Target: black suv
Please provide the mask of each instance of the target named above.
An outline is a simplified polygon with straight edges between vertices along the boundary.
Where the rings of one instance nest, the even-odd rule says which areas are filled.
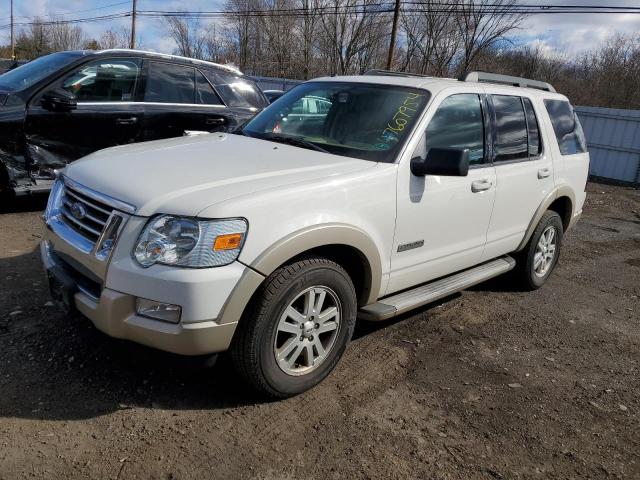
[[[68,163],[99,149],[117,145],[187,135],[192,133],[233,130],[269,104],[256,84],[235,68],[187,58],[132,50],[60,52],[41,57],[0,76],[0,190],[18,195],[49,190],[56,169],[62,168]]]

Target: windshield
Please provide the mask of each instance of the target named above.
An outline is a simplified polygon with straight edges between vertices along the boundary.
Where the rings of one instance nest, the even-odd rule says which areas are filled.
[[[334,154],[380,162],[392,162],[421,114],[430,96],[429,92],[425,90],[388,85],[373,85],[361,83],[321,82],[308,82],[292,89],[259,114],[242,129],[242,133],[254,137],[302,146],[306,144],[316,149]]]
[[[47,76],[79,57],[82,54],[69,52],[59,52],[48,55],[39,58],[0,75],[0,86],[12,90],[21,90],[30,87]]]

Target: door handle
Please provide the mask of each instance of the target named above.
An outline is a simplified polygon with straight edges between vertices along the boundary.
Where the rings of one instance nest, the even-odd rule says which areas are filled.
[[[472,182],[471,187],[472,192],[475,193],[488,190],[491,188],[492,184],[491,180],[487,178],[478,180]]]
[[[551,170],[548,168],[540,168],[537,173],[538,179],[543,179],[549,177],[551,174]]]
[[[127,118],[117,118],[116,120],[116,124],[121,125],[131,125],[137,123],[137,117],[131,117]]]
[[[205,122],[207,126],[208,125],[222,125],[225,123],[225,119],[221,118],[207,118]]]

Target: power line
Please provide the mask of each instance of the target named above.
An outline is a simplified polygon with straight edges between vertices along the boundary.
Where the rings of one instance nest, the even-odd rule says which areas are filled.
[[[66,12],[52,13],[47,16],[55,18],[61,16],[72,15],[76,15],[81,13],[85,13],[94,11],[107,9],[112,7],[119,6],[130,3],[130,0],[124,1],[108,5],[106,5],[89,9],[76,11],[72,12]],[[23,15],[15,16],[14,14],[14,18],[33,18],[35,16]],[[0,17],[0,20],[6,20],[11,17]]]
[[[403,9],[404,14],[422,14],[426,11],[418,7],[429,6],[428,14],[448,15],[469,10],[474,8],[481,7],[484,14],[491,15],[505,15],[512,14],[529,15],[552,14],[640,14],[640,7],[615,6],[593,6],[581,4],[566,5],[526,4],[506,5],[499,3],[476,4],[472,2],[434,2],[412,0],[401,2],[412,7]],[[274,9],[249,9],[238,11],[229,10],[191,11],[137,10],[135,15],[150,18],[162,18],[213,19],[223,17],[302,17],[320,14],[328,16],[334,16],[348,14],[362,15],[369,14],[374,15],[394,12],[394,2],[318,7],[312,9],[298,8]],[[118,19],[132,16],[132,12],[128,11],[99,16],[70,19],[59,19],[25,22],[14,22],[14,26],[69,24],[88,23]],[[125,4],[130,2],[121,2],[88,10],[89,11]],[[0,31],[10,28],[11,24],[0,25]]]
[[[28,22],[17,22],[13,24],[16,26],[20,26],[41,25],[45,26],[63,24],[89,23],[92,22],[109,20],[128,17],[132,14],[129,12],[122,12],[120,13],[94,17],[63,20],[48,20]],[[7,24],[3,25],[0,25],[0,30],[5,30],[10,28],[11,24]]]

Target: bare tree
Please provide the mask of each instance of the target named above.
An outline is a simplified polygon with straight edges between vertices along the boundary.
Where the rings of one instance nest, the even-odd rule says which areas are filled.
[[[100,36],[98,42],[101,49],[106,49],[129,48],[130,44],[131,31],[130,28],[124,27],[118,30],[108,29]],[[142,40],[137,38],[136,45],[140,45]]]
[[[183,56],[202,59],[203,57],[206,40],[206,34],[202,29],[199,19],[176,17],[168,17],[165,21],[169,34],[173,39],[177,46],[177,53]]]
[[[465,0],[457,3],[456,14],[456,19],[462,47],[461,57],[458,67],[458,74],[467,71],[473,62],[480,53],[495,45],[498,41],[506,39],[507,34],[511,33],[520,26],[527,15],[518,12],[512,8],[518,5],[518,0]]]
[[[452,65],[459,51],[461,43],[456,16],[456,4],[445,4],[437,0],[425,0],[410,13],[402,15],[401,24],[406,36],[406,48],[405,57],[401,66],[402,71],[408,69],[417,73],[444,76],[448,75],[452,69]]]
[[[47,26],[47,32],[50,48],[53,51],[79,50],[83,48],[87,40],[83,30],[80,26],[58,21],[54,21]]]
[[[389,23],[380,18],[379,3],[375,0],[325,0],[322,4],[324,14],[319,14],[321,27],[320,33],[322,37],[320,47],[331,60],[330,67],[330,74],[336,74],[361,73],[368,68],[371,61],[362,62],[363,57],[371,59],[371,53],[379,48],[381,41],[389,36]],[[359,64],[357,69],[355,64]]]

